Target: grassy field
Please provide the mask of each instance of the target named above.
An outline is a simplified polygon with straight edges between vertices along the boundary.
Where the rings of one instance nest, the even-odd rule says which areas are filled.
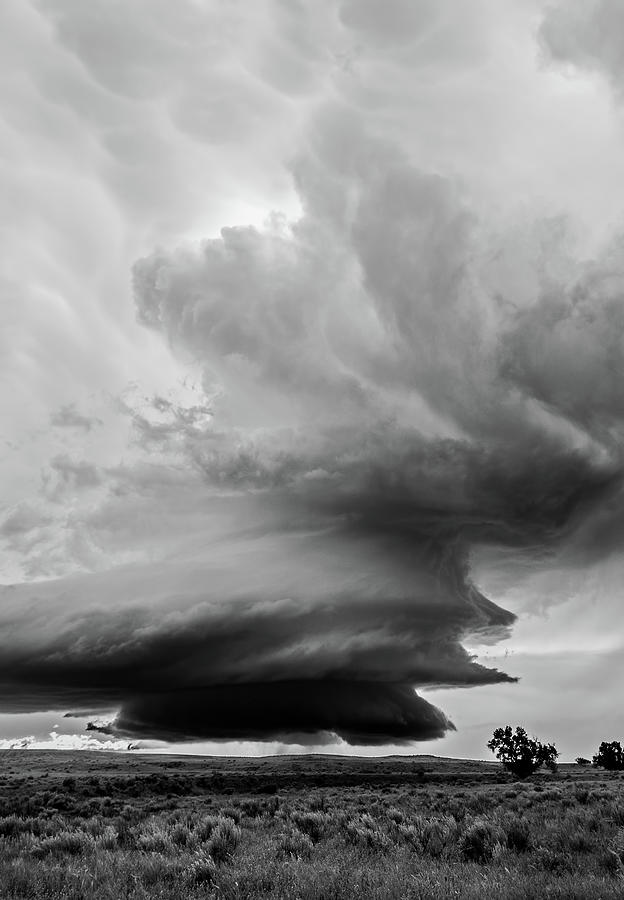
[[[556,775],[539,775],[518,784],[496,764],[420,757],[394,757],[373,760],[330,757],[274,757],[261,760],[90,753],[4,751],[0,755],[0,897],[7,898],[186,898],[345,898],[506,898],[574,898],[590,900],[624,897],[624,780],[618,775],[564,764]]]

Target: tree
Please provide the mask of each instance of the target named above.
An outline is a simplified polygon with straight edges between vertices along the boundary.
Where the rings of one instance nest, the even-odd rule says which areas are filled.
[[[542,744],[533,738],[529,738],[525,729],[519,726],[514,731],[510,725],[495,730],[492,739],[488,742],[487,746],[502,763],[505,768],[519,778],[524,778],[532,774],[544,765],[552,771],[556,771],[556,760],[559,754],[554,744]]]
[[[619,741],[603,742],[600,745],[598,752],[593,758],[593,766],[598,767],[613,771],[624,769],[624,752]]]
[[[577,757],[576,759],[576,763],[580,766],[589,766],[591,761],[589,759],[582,757]]]

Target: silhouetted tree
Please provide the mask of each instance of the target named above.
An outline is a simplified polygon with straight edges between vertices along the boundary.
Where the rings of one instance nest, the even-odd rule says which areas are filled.
[[[591,761],[589,759],[582,757],[577,757],[576,759],[576,763],[580,766],[589,766]]]
[[[529,738],[525,729],[519,726],[514,731],[510,725],[495,730],[492,738],[487,745],[507,770],[513,773],[516,777],[523,778],[532,774],[544,765],[552,771],[556,771],[556,760],[559,754],[554,744],[542,744],[535,739]]]
[[[598,752],[593,758],[593,765],[596,767],[601,767],[605,769],[614,771],[624,769],[624,752],[619,741],[603,742],[600,745]]]

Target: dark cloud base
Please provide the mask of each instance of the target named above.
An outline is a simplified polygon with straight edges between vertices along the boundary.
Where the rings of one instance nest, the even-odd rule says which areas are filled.
[[[41,616],[42,632],[37,643],[31,635],[16,641],[0,662],[0,705],[7,711],[63,710],[120,711],[107,732],[120,736],[160,738],[165,740],[240,739],[318,742],[330,733],[357,745],[437,739],[454,726],[443,713],[417,695],[415,686],[472,686],[514,681],[508,674],[478,664],[459,643],[471,631],[502,638],[516,617],[487,600],[469,581],[463,545],[430,535],[380,534],[381,526],[373,533],[350,529],[323,533],[257,534],[240,537],[227,578],[214,562],[163,568],[160,578],[152,572],[152,606],[128,607],[128,600],[147,575],[139,568],[76,578],[71,586],[70,597],[82,599],[82,611],[67,603],[67,584],[50,582],[33,587],[24,585],[3,589],[5,617],[28,606],[33,621]],[[236,595],[242,580],[251,581],[242,598]],[[179,597],[192,590],[185,609]],[[108,594],[115,598],[106,610]]]
[[[109,732],[120,736],[160,738],[166,740],[194,739],[291,740],[295,737],[310,743],[317,742],[319,734],[334,733],[349,743],[370,745],[439,738],[455,727],[440,710],[421,698],[410,685],[367,682],[322,681],[316,682],[293,681],[265,684],[217,685],[192,691],[176,691],[139,697],[125,704]]]

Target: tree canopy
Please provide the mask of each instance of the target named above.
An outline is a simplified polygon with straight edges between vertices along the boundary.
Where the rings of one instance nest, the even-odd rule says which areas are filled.
[[[619,741],[613,741],[609,742],[603,741],[600,745],[598,752],[593,758],[593,766],[600,767],[612,771],[624,769],[624,752]]]
[[[490,749],[502,763],[504,767],[518,777],[523,778],[532,774],[544,765],[552,771],[556,771],[556,760],[559,754],[554,744],[544,744],[533,738],[529,738],[525,729],[519,726],[513,731],[512,726],[508,725],[496,729],[487,745]]]

